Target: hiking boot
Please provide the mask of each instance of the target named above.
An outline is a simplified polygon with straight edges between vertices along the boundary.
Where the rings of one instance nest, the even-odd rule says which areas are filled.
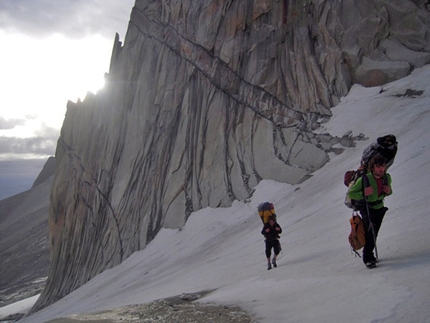
[[[370,259],[371,262],[377,263],[380,261],[377,259],[372,255],[372,257]]]
[[[268,264],[267,270],[273,269],[272,268],[271,264],[269,261]]]
[[[273,259],[272,262],[274,268],[278,267],[277,266],[276,259]]]
[[[377,267],[376,266],[376,262],[372,261],[368,261],[366,262],[365,263],[366,267],[370,269],[373,268]]]

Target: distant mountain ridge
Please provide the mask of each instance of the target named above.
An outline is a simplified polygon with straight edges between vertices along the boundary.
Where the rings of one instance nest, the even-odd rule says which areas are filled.
[[[33,188],[39,185],[44,182],[55,173],[55,157],[50,156],[52,157],[49,157],[45,164],[43,168],[34,182],[31,188]]]
[[[430,15],[425,1],[370,1],[350,2],[314,1],[258,1],[254,2],[197,0],[191,1],[160,1],[138,0],[133,9],[124,45],[116,37],[105,88],[96,95],[88,94],[84,101],[76,104],[69,102],[56,153],[56,167],[49,213],[50,242],[52,249],[50,270],[46,288],[32,311],[38,310],[60,299],[99,273],[120,263],[132,253],[145,247],[161,228],[182,228],[190,213],[204,207],[226,207],[236,199],[245,199],[252,195],[254,187],[264,178],[295,184],[304,181],[327,162],[329,152],[342,153],[336,145],[353,145],[354,139],[345,134],[342,138],[311,132],[331,116],[330,110],[355,82],[370,87],[407,76],[414,68],[430,62]]]
[[[55,157],[49,157],[31,189],[0,201],[0,257],[1,261],[0,270],[0,306],[4,306],[22,299],[41,293],[48,275],[49,263],[48,220],[51,187],[54,179]]]

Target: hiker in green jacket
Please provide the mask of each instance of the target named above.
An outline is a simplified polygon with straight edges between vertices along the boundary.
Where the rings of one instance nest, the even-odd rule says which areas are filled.
[[[362,216],[364,226],[366,233],[366,242],[363,251],[363,261],[368,268],[375,268],[377,260],[374,255],[376,240],[380,228],[385,214],[388,209],[384,205],[384,197],[392,194],[391,183],[391,176],[386,173],[386,160],[381,154],[377,154],[370,160],[367,174],[359,178],[351,188],[348,193],[350,198],[357,201],[363,200],[363,203],[359,203],[358,208]],[[370,227],[369,219],[373,226],[374,234]]]

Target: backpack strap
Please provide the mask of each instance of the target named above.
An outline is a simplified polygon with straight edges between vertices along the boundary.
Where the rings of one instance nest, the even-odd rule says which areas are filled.
[[[369,187],[370,186],[370,182],[369,179],[366,174],[363,174],[362,176],[363,192],[365,187]]]
[[[369,187],[370,185],[369,179],[368,178],[364,173],[362,182],[363,186],[363,195],[366,202],[368,206],[372,207],[379,204],[383,202],[383,200],[381,199],[375,200],[377,201],[371,202],[367,201],[367,199],[364,195],[364,189],[365,187]],[[387,180],[386,175],[384,175],[383,180],[384,185],[386,185]]]

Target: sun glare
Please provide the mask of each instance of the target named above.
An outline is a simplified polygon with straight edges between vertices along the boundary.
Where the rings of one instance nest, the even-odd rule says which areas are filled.
[[[108,70],[112,47],[112,42],[98,36],[77,40],[68,39],[62,36],[58,35],[43,39],[33,39],[20,35],[8,35],[0,33],[0,41],[8,46],[3,46],[0,55],[0,86],[2,93],[0,100],[0,116],[4,119],[25,119],[28,127],[37,127],[37,123],[60,129],[62,124],[68,100],[76,102],[79,98],[83,100],[88,91],[95,93],[104,86],[104,75]],[[30,134],[27,128],[25,137]]]

